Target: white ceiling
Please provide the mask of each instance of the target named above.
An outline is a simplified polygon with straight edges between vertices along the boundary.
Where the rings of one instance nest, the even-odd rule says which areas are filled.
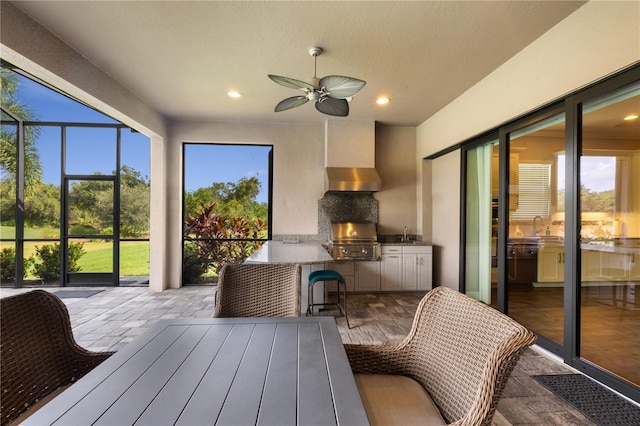
[[[418,125],[461,94],[585,3],[581,1],[302,1],[282,2],[260,1],[12,1],[15,5],[167,118],[230,121],[322,121],[329,117],[318,112],[311,103],[277,114],[272,110],[280,100],[302,93],[277,85],[266,77],[269,73],[305,80],[313,76],[313,58],[307,53],[311,46],[321,46],[325,52],[318,58],[317,77],[333,74],[346,75],[366,80],[367,86],[350,102],[350,117],[397,125]],[[391,101],[387,106],[376,106],[375,99],[381,95],[387,95]],[[226,93],[230,90],[242,92],[241,99],[230,99]]]

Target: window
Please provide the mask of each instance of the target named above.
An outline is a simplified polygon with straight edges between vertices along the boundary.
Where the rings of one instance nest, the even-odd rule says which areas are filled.
[[[215,282],[220,268],[226,263],[238,263],[253,253],[270,235],[270,189],[273,147],[269,145],[201,144],[186,143],[184,147],[183,228],[183,284]]]

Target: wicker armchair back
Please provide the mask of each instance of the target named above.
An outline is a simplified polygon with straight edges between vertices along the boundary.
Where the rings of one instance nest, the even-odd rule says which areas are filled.
[[[418,306],[411,331],[404,341],[391,345],[368,345],[346,344],[345,348],[354,373],[385,374],[410,376],[421,384],[435,403],[446,422],[456,425],[489,425],[493,417],[499,398],[510,375],[522,352],[536,340],[535,335],[520,324],[491,307],[454,290],[443,287],[437,287],[426,295]]]
[[[0,389],[0,423],[5,424],[17,418],[37,402],[60,387],[68,385],[77,380],[108,358],[113,352],[91,352],[79,347],[73,336],[68,312],[63,302],[56,296],[42,290],[37,290],[4,298],[0,302]]]
[[[214,317],[274,317],[301,316],[301,265],[288,263],[272,263],[270,264],[226,264],[220,271],[217,290]]]

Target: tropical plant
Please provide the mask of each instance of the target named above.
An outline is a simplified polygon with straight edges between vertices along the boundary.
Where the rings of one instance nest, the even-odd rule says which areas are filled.
[[[201,203],[201,209],[197,214],[189,216],[184,222],[184,237],[195,246],[197,257],[205,270],[212,268],[217,274],[222,266],[227,263],[240,263],[253,253],[263,242],[255,240],[260,238],[260,235],[264,224],[261,219],[250,221],[243,217],[227,217],[216,212],[216,203],[206,205]]]
[[[200,282],[202,276],[206,271],[205,265],[206,261],[202,259],[198,246],[191,242],[186,242],[184,248],[182,275],[182,282],[192,284]]]
[[[3,125],[0,134],[0,170],[2,178],[10,184],[5,187],[10,193],[1,195],[15,195],[17,166],[17,126]],[[19,101],[17,97],[19,83],[17,74],[6,68],[0,68],[0,103],[3,109],[19,119],[25,121],[32,121],[36,118],[34,112],[27,106]],[[39,155],[36,146],[36,142],[40,134],[40,129],[35,126],[24,126],[24,160],[25,192],[29,194],[35,191],[38,183],[42,181],[42,168]],[[2,119],[10,120],[9,115],[2,113]]]

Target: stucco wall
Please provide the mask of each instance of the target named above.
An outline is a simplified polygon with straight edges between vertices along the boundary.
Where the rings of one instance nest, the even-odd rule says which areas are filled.
[[[272,204],[273,214],[272,233],[277,234],[317,234],[318,221],[317,216],[317,204],[324,192],[324,123],[293,124],[281,123],[233,123],[182,121],[170,124],[168,144],[168,158],[173,159],[167,164],[168,218],[168,258],[170,262],[170,287],[176,287],[180,281],[181,255],[180,250],[182,213],[182,146],[183,142],[206,143],[263,144],[273,145],[273,199]],[[215,169],[215,161],[210,166]]]
[[[376,128],[376,168],[382,180],[382,190],[373,196],[379,201],[378,230],[379,234],[402,234],[405,226],[407,226],[409,234],[418,234],[416,202],[416,194],[415,127],[397,127],[378,124]]]
[[[603,2],[591,1],[542,36],[417,128],[417,157],[423,158],[502,124],[630,65],[640,60],[640,2]],[[432,223],[433,241],[436,253],[433,274],[446,285],[458,284],[459,242],[447,229],[443,233],[442,220],[459,222],[459,208],[438,196],[444,184],[450,188],[449,196],[458,201],[459,189],[450,187],[450,182],[459,181],[460,166],[447,155],[433,161],[431,187],[423,187],[420,196],[421,223]],[[429,190],[433,191],[433,204],[431,209],[426,208],[424,199],[428,196]]]

